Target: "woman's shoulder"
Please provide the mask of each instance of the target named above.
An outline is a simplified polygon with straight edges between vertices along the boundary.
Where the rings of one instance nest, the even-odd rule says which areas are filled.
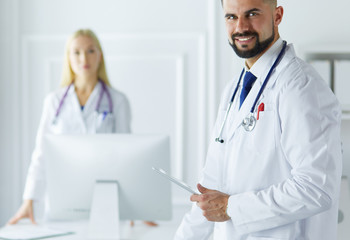
[[[61,87],[47,94],[45,98],[45,102],[51,102],[59,100],[58,101],[63,97],[63,96],[66,92],[67,91],[67,87]]]
[[[112,98],[115,99],[116,102],[128,102],[128,98],[127,97],[124,93],[119,90],[116,89],[112,87],[108,87],[108,91],[110,92]]]

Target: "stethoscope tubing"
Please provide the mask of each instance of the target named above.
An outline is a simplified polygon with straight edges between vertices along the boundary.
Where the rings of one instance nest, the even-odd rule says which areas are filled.
[[[67,96],[68,92],[70,88],[73,84],[70,84],[66,89],[66,90],[63,96],[60,101],[58,108],[56,109],[55,118],[56,119],[58,117],[62,107],[65,99]]]
[[[97,113],[99,109],[102,101],[103,94],[106,93],[107,95],[108,102],[109,106],[109,113],[112,113],[113,111],[113,104],[112,99],[110,93],[107,88],[106,84],[101,80],[99,78],[99,82],[100,82],[102,86],[102,91],[101,89],[97,104],[95,108],[95,110]],[[69,90],[73,85],[73,83],[71,83],[66,89],[66,90],[60,101],[59,105],[56,111],[53,123],[55,123],[55,122],[58,117],[60,113],[64,102],[67,96]]]
[[[252,117],[257,103],[267,84],[270,78],[272,73],[282,58],[284,53],[286,49],[287,43],[286,41],[283,41],[283,46],[278,56],[269,71],[258,93],[252,106],[250,112],[250,114]],[[232,96],[225,114],[224,119],[219,132],[219,136],[214,140],[217,142],[222,143],[225,141],[221,138],[225,124],[230,110],[234,100],[240,84],[243,74],[245,71],[244,67],[240,75],[239,80]],[[246,129],[250,129],[247,127],[245,127],[246,131],[249,131]],[[245,121],[243,119],[242,125]],[[249,124],[252,121],[248,121]],[[253,125],[253,127],[250,131],[255,127]]]
[[[282,57],[285,52],[286,46],[287,46],[287,42],[285,41],[283,41],[283,45],[282,49],[279,54],[277,58],[272,66],[269,71],[268,74],[265,79],[262,86],[261,87],[258,94],[250,111],[250,113],[253,113],[255,109],[257,103],[268,82],[268,81],[270,78],[272,73],[282,58]]]
[[[103,95],[104,91],[107,95],[107,96],[109,107],[109,112],[112,113],[113,109],[113,103],[109,92],[106,85],[103,81],[99,80],[101,82],[102,86],[102,91],[99,96],[98,102],[95,109],[97,112],[100,107],[101,102],[102,100]]]
[[[230,101],[224,117],[224,119],[220,128],[219,135],[220,136],[216,138],[215,141],[222,143],[225,141],[219,137],[222,136],[223,129],[227,119],[229,113],[233,103],[234,99],[239,87],[240,82],[244,73],[244,67],[240,75],[238,83],[235,89]]]

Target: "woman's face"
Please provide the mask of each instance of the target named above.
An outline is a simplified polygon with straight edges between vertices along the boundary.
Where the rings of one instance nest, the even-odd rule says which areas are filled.
[[[73,71],[77,77],[90,77],[97,76],[97,72],[101,61],[102,56],[101,52],[96,45],[93,40],[93,39],[88,36],[79,36],[72,40],[69,50],[69,60]]]

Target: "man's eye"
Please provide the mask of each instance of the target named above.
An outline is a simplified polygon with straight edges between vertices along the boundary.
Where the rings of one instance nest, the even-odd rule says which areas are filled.
[[[251,12],[250,14],[249,12],[249,17],[252,17],[257,15],[257,13],[255,12]]]
[[[79,51],[74,51],[75,56],[76,55],[79,55]]]
[[[236,19],[236,17],[234,16],[227,16],[226,19],[231,21]]]

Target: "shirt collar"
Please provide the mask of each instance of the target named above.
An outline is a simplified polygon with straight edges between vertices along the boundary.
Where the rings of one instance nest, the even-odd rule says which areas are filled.
[[[272,66],[272,62],[277,56],[283,46],[283,41],[280,37],[262,56],[258,59],[250,69],[249,70],[245,64],[245,71],[249,71],[257,77],[258,80],[259,78],[262,82],[261,78],[265,71],[267,67],[271,67]]]

